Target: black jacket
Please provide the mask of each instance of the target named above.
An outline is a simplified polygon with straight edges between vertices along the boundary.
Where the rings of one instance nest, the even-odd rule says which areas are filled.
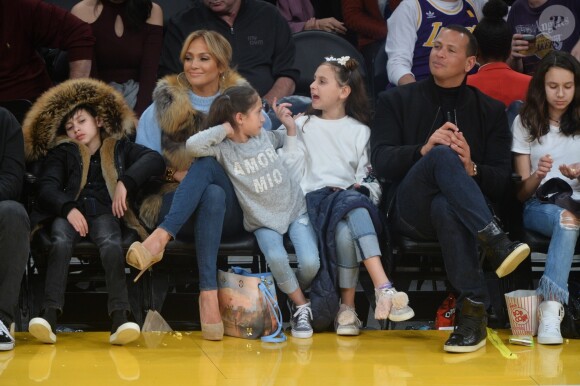
[[[90,155],[87,150],[71,141],[63,143],[50,150],[48,155],[43,164],[43,170],[41,176],[37,182],[38,188],[37,208],[39,212],[33,219],[33,224],[50,216],[66,217],[75,204],[87,177]],[[112,138],[107,138],[99,150],[101,154],[101,169],[111,197],[116,185],[117,181],[122,181],[127,189],[128,197],[134,197],[137,190],[152,176],[162,175],[165,169],[165,164],[161,156],[156,152],[143,146],[131,142],[127,139],[116,140]]]
[[[388,90],[380,94],[376,109],[376,113],[371,129],[371,162],[375,173],[386,186],[385,202],[390,205],[398,184],[410,169],[421,157],[420,150],[434,131],[438,129],[444,121],[433,77],[424,80]],[[509,182],[511,170],[511,146],[512,136],[509,129],[504,104],[481,93],[478,89],[464,84],[460,88],[456,110],[457,116],[457,125],[464,135],[470,147],[472,160],[477,164],[478,174],[475,179],[484,195],[493,201],[499,201],[504,195]]]
[[[25,168],[23,136],[20,126],[14,116],[7,110],[0,107],[0,201],[11,200],[19,200],[22,189],[24,172]]]
[[[232,27],[214,13],[200,1],[196,1],[193,6],[176,15],[169,21],[165,35],[159,70],[160,77],[171,74],[176,74],[183,71],[183,66],[179,58],[183,43],[191,32],[202,29],[212,30],[218,32],[228,40],[233,49],[232,66],[257,90],[260,95],[266,94],[272,87],[278,77],[288,77],[296,81],[299,76],[299,71],[294,67],[295,47],[290,28],[275,6],[260,0],[242,0],[241,7]]]

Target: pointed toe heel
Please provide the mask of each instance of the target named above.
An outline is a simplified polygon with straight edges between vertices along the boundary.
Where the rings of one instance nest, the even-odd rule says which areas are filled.
[[[141,242],[134,242],[129,248],[126,256],[126,260],[127,264],[141,271],[139,273],[135,278],[133,282],[137,282],[142,275],[154,264],[162,260],[163,256],[163,251],[155,255],[153,255],[145,248]]]

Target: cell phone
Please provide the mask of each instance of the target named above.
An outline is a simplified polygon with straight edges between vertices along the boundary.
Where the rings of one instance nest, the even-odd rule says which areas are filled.
[[[523,34],[521,38],[523,40],[530,41],[534,41],[536,38],[536,36],[531,34]]]

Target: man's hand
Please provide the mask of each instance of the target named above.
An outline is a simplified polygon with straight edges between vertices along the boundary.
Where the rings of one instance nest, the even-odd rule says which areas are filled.
[[[470,151],[470,147],[465,138],[462,132],[458,131],[452,139],[452,143],[450,147],[458,154],[463,164],[466,171],[469,176],[473,176],[475,171],[474,169],[474,165],[472,161]]]
[[[456,125],[450,122],[447,122],[434,132],[428,140],[426,144],[422,147],[420,151],[423,156],[429,152],[434,146],[438,145],[442,145],[451,146],[453,142],[453,138],[456,137],[456,133],[459,131]]]
[[[78,232],[81,237],[85,237],[88,233],[88,225],[84,216],[77,208],[73,208],[67,215],[67,219],[74,229]]]
[[[127,208],[126,200],[127,196],[127,190],[125,186],[122,181],[118,181],[116,185],[115,191],[113,196],[112,211],[117,218],[122,218]]]

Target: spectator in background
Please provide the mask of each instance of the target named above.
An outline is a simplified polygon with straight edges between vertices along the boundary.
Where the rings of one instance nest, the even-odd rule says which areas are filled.
[[[334,33],[345,34],[347,30],[344,25],[344,23],[339,21],[333,17],[319,19],[315,18],[315,12],[310,0],[277,0],[277,6],[281,14],[287,21],[292,32],[294,33],[306,30],[321,30]]]
[[[477,73],[467,77],[467,84],[476,87],[486,94],[503,102],[506,107],[516,100],[524,100],[531,77],[517,72],[511,69],[506,62],[510,55],[511,49],[512,34],[504,18],[508,12],[508,6],[501,0],[490,0],[483,8],[483,19],[476,27],[473,33],[478,42],[478,51],[477,60],[480,66]]]
[[[108,83],[123,94],[129,106],[140,116],[152,101],[152,94],[157,78],[157,72],[163,37],[163,13],[160,6],[150,0],[82,0],[72,8],[71,13],[91,25],[93,34],[96,39],[95,48],[95,55],[92,67],[92,76]]]
[[[44,60],[36,50],[41,47],[56,48],[67,51],[70,68],[69,78],[89,77],[91,69],[91,61],[95,40],[88,25],[70,13],[54,5],[46,3],[40,0],[0,0],[0,83],[0,100],[27,99],[33,101],[52,85]]]
[[[512,46],[512,53],[508,62],[513,69],[532,76],[539,61],[551,51],[556,50],[565,51],[570,53],[580,61],[580,1],[576,0],[516,0],[513,4],[508,15],[507,22],[513,35]]]
[[[218,2],[213,0],[198,0],[192,6],[173,17],[168,24],[163,46],[160,64],[160,75],[179,73],[184,69],[178,58],[182,45],[188,35],[195,30],[206,29],[218,32],[228,40],[233,49],[232,64],[271,105],[274,97],[279,99],[293,94],[299,72],[294,66],[295,49],[290,28],[275,6],[260,0],[223,0]]]
[[[342,0],[342,8],[345,24],[349,30],[356,33],[357,37],[358,49],[362,53],[367,65],[371,64],[379,49],[384,49],[384,44],[387,34],[387,20],[397,6],[400,4],[401,0]]]
[[[0,108],[0,352],[14,349],[15,341],[10,329],[14,319],[14,312],[17,308],[21,282],[29,254],[29,241],[30,225],[28,215],[22,204],[18,202],[22,188],[25,168],[23,137],[21,128],[14,116],[4,108]]]
[[[429,55],[435,39],[443,27],[453,24],[463,26],[471,30],[476,26],[481,17],[481,9],[487,0],[418,0],[416,1],[403,1],[397,8],[387,22],[388,32],[385,48],[388,56],[387,71],[389,82],[394,85],[401,85],[417,81],[425,78],[430,74],[429,65]]]

